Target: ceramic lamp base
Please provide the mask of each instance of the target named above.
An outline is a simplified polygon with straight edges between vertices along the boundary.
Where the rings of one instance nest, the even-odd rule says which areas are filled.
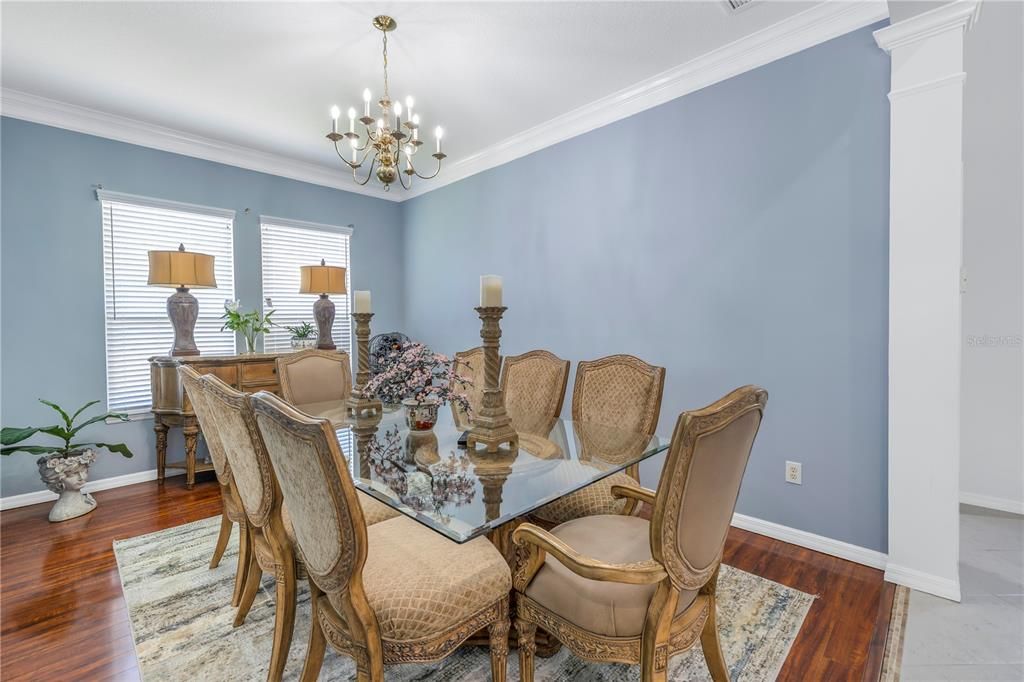
[[[314,315],[318,329],[318,333],[317,348],[323,350],[335,350],[336,346],[333,341],[332,333],[332,329],[335,318],[335,305],[326,294],[321,294],[319,299],[315,303],[313,307]]]
[[[194,342],[194,331],[198,315],[198,300],[184,287],[180,287],[167,300],[167,313],[174,330],[174,343],[170,352],[170,356],[197,356],[201,353]]]

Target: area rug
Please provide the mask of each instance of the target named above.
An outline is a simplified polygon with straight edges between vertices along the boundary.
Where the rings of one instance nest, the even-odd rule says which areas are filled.
[[[208,564],[220,525],[217,517],[113,543],[128,610],[141,674],[144,680],[265,680],[274,622],[274,580],[267,577],[244,625],[232,628],[234,609],[230,606],[237,553],[237,540],[234,536],[219,568],[210,571]],[[813,596],[724,565],[719,578],[719,627],[724,653],[735,681],[775,680],[813,601]],[[386,679],[403,682],[489,681],[489,655],[484,647],[466,647],[439,664],[388,666]],[[573,680],[600,682],[625,682],[639,679],[639,667],[616,664],[595,664],[581,661],[564,648],[549,659],[537,658],[536,681]],[[303,580],[299,593],[295,632],[284,679],[299,679],[309,633],[309,596]],[[711,680],[699,646],[671,659],[670,680]],[[352,660],[328,650],[320,680],[352,680],[355,676]],[[518,680],[518,662],[513,649],[509,658],[509,680]]]

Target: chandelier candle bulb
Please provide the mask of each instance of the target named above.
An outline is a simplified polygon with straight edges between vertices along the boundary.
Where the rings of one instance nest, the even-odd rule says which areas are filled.
[[[356,290],[354,293],[354,312],[359,314],[372,312],[371,299],[371,292],[367,290]]]
[[[401,120],[402,106],[400,102],[395,102],[394,106],[395,118],[395,130],[400,131],[401,127]]]
[[[439,154],[441,153],[441,142],[443,135],[443,129],[439,126],[435,128],[436,146],[436,153]]]
[[[338,123],[338,119],[340,115],[340,109],[336,106],[331,107],[332,128],[332,132],[337,134]]]
[[[349,123],[349,132],[354,134],[356,111],[354,107],[350,107],[348,111]]]
[[[406,112],[407,120],[412,121],[414,117],[413,110],[414,100],[412,96],[407,96],[405,101],[406,107]]]
[[[372,97],[370,90],[368,88],[364,90],[363,94],[364,106],[364,117],[370,117],[370,104]]]
[[[498,307],[502,306],[502,277],[495,275],[484,275],[480,277],[480,307]]]

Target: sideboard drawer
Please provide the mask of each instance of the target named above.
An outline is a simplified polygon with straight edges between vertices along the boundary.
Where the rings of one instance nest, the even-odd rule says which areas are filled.
[[[276,364],[273,362],[263,362],[257,363],[242,363],[242,378],[241,385],[246,386],[255,384],[278,383]]]
[[[238,386],[238,370],[237,365],[232,364],[228,365],[220,364],[216,365],[212,364],[207,364],[195,363],[190,365],[199,375],[212,374],[220,379],[227,384],[233,387]]]

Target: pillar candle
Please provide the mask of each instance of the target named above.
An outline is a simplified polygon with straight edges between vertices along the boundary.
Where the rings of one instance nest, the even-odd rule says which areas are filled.
[[[502,304],[502,277],[495,275],[484,275],[480,277],[480,307],[500,307]]]
[[[371,302],[371,291],[366,291],[356,290],[354,293],[354,313],[372,313]]]

